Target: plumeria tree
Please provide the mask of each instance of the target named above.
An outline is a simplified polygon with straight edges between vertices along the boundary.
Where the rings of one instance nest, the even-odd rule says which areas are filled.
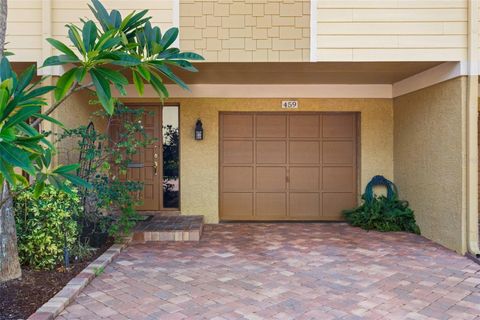
[[[47,183],[69,192],[71,185],[89,186],[85,182],[77,177],[74,172],[78,168],[77,164],[53,166],[51,160],[56,151],[48,138],[48,134],[38,129],[43,121],[48,121],[62,127],[61,122],[49,116],[70,96],[80,90],[90,89],[95,92],[99,103],[109,115],[113,115],[116,102],[112,91],[117,90],[120,95],[126,95],[126,87],[129,83],[128,78],[133,79],[133,83],[139,95],[143,95],[145,85],[150,85],[158,94],[162,100],[169,97],[163,80],[168,79],[187,90],[187,85],[175,75],[173,68],[179,68],[194,72],[198,70],[191,64],[191,60],[204,60],[200,55],[189,52],[183,52],[172,46],[178,36],[179,29],[172,28],[163,33],[160,28],[152,25],[147,10],[133,12],[123,17],[118,10],[109,11],[97,0],[92,0],[91,10],[95,19],[81,19],[79,25],[67,24],[68,38],[67,43],[52,39],[46,40],[61,53],[48,58],[43,64],[43,68],[61,66],[66,70],[58,79],[55,86],[44,86],[41,81],[35,82],[36,66],[31,66],[19,76],[14,72],[3,50],[6,30],[7,0],[0,0],[0,175],[0,183],[2,187],[0,198],[0,282],[19,277],[21,273],[18,258],[12,197],[16,193],[33,186],[37,195],[41,194]],[[53,90],[54,102],[49,106],[44,96]],[[30,179],[25,178],[21,171],[28,173]]]

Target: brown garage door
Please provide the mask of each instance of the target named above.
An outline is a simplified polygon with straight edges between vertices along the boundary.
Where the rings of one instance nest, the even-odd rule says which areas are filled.
[[[242,113],[222,113],[220,117],[220,220],[342,220],[341,210],[356,206],[357,184],[357,113]]]

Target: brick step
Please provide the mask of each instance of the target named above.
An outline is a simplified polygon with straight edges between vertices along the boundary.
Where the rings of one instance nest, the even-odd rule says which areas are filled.
[[[155,215],[150,219],[141,222],[137,224],[134,229],[132,242],[136,243],[140,243],[162,241],[200,241],[203,229],[203,216],[198,215],[192,216],[159,216]]]

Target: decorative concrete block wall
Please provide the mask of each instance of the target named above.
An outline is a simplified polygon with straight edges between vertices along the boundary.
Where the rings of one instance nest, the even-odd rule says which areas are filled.
[[[201,54],[210,62],[244,62],[309,61],[310,21],[310,1],[306,0],[274,0],[228,0],[222,1],[200,0],[180,0],[180,26],[181,30],[180,45],[182,50],[194,51]]]

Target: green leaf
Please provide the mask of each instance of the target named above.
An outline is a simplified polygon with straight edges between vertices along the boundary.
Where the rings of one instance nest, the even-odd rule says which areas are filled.
[[[43,192],[45,188],[45,182],[43,181],[38,182],[38,180],[35,184],[33,195],[34,198],[37,199],[38,199]]]
[[[47,149],[44,154],[42,158],[43,164],[44,162],[45,167],[49,167],[51,163],[52,155],[52,151],[49,149]]]
[[[110,22],[113,27],[117,29],[120,27],[122,20],[121,15],[119,11],[114,9],[114,10],[111,11],[110,16]]]
[[[0,78],[2,82],[7,79],[10,78],[12,78],[13,74],[13,71],[10,63],[6,57],[3,57],[0,62]]]
[[[29,174],[34,175],[35,170],[29,158],[29,154],[26,152],[12,145],[4,143],[5,142],[0,142],[0,153],[2,156],[2,160],[8,163],[13,166],[18,167],[28,172]]]
[[[26,69],[19,77],[17,85],[14,94],[17,95],[21,93],[30,83],[31,82],[36,71],[36,65],[32,65]]]
[[[103,5],[97,0],[92,0],[93,8],[89,5],[90,9],[97,19],[105,32],[109,29],[109,15],[107,11]]]
[[[162,81],[161,78],[154,73],[152,73],[152,76],[150,82],[155,91],[159,94],[159,96],[167,98],[169,97],[169,93]]]
[[[204,60],[203,56],[200,55],[192,52],[183,52],[175,54],[169,56],[168,59],[176,59],[193,60]]]
[[[191,63],[185,60],[165,60],[165,63],[173,65],[185,70],[192,72],[198,72],[198,69],[194,67]]]
[[[66,64],[79,62],[80,60],[71,57],[66,55],[61,55],[57,56],[52,56],[46,59],[43,64],[42,67],[61,65],[65,65]]]
[[[2,114],[5,110],[8,104],[8,101],[10,97],[10,95],[6,89],[4,88],[0,88],[0,111]]]
[[[150,71],[142,65],[138,65],[136,68],[136,70],[146,81],[150,81]]]
[[[93,48],[95,41],[97,38],[97,28],[94,22],[90,20],[84,24],[82,32],[83,40],[83,44],[87,52],[91,50],[91,48]]]
[[[75,75],[76,81],[81,84],[85,77],[87,72],[87,68],[83,67],[78,67]]]
[[[42,96],[56,88],[55,86],[43,86],[45,87],[40,87],[28,92],[23,98],[24,101],[28,101],[30,99],[37,97]],[[22,103],[18,103],[19,106]]]
[[[73,59],[75,59],[79,60],[79,59],[73,51],[66,45],[60,41],[50,38],[45,39],[54,47],[58,50],[65,54]]]
[[[179,31],[178,28],[174,27],[166,31],[160,42],[160,46],[161,44],[163,48],[166,49],[177,39]]]
[[[75,175],[66,173],[62,173],[61,176],[75,185],[81,187],[88,189],[92,188],[92,185],[83,179]]]
[[[89,71],[96,90],[97,95],[101,103],[107,114],[112,115],[114,110],[114,106],[109,83],[100,73],[93,69]]]
[[[179,85],[181,87],[186,90],[189,90],[188,86],[179,78],[172,72],[168,66],[164,65],[156,65],[157,70],[158,70],[162,73],[168,78]]]
[[[99,67],[95,68],[95,70],[108,80],[114,83],[115,84],[128,85],[128,79],[124,76],[118,71],[113,70],[101,67]]]
[[[135,66],[141,64],[141,60],[127,53],[123,52],[114,52],[116,53],[112,53],[116,59],[110,63],[117,65],[128,67]]]
[[[136,70],[132,70],[133,80],[135,87],[140,96],[142,96],[144,92],[144,84],[142,79],[138,72]]]
[[[9,128],[14,126],[21,122],[24,122],[29,118],[35,114],[40,112],[42,108],[38,107],[21,107],[20,109],[7,119],[3,127],[4,128]]]
[[[8,164],[1,158],[0,159],[0,172],[3,177],[12,185],[14,185],[16,181],[15,180],[15,174],[12,166]]]
[[[84,55],[86,54],[86,50],[83,44],[83,42],[79,32],[77,31],[78,27],[74,25],[67,25],[68,30],[69,28],[68,35],[68,36],[71,41],[80,52]]]
[[[51,172],[60,174],[62,173],[66,173],[77,170],[80,166],[79,164],[75,163],[75,164],[65,165],[59,166]]]
[[[56,85],[55,94],[54,92],[55,100],[57,101],[61,100],[67,93],[69,91],[73,84],[75,79],[76,71],[77,73],[77,68],[72,68],[61,76],[58,80]]]
[[[33,117],[40,118],[47,121],[55,124],[62,128],[65,128],[65,125],[61,122],[56,119],[53,118],[47,115],[39,113],[35,114],[34,113]]]

